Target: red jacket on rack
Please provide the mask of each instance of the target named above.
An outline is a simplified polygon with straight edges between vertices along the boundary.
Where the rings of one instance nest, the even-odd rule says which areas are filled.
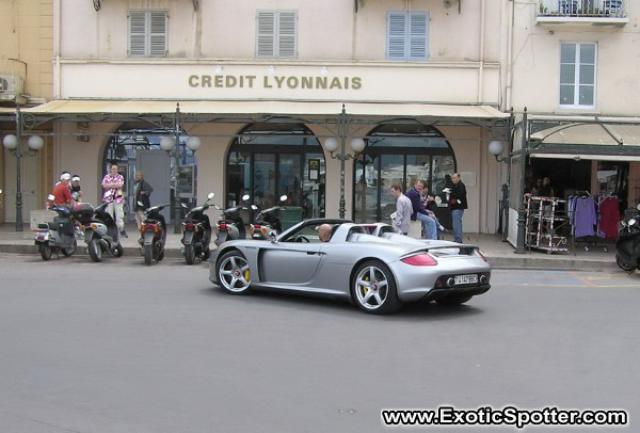
[[[599,230],[606,239],[616,239],[618,235],[618,224],[620,220],[619,203],[618,199],[614,197],[608,197],[601,202],[599,208]]]

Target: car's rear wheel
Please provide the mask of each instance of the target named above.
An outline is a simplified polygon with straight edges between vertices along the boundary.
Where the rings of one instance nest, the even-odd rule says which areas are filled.
[[[447,296],[436,300],[437,303],[446,306],[455,306],[463,304],[470,300],[472,297],[472,295],[449,295]]]
[[[403,305],[398,298],[395,280],[389,268],[383,263],[377,260],[371,260],[360,264],[356,270],[351,285],[352,296],[355,302],[360,309],[368,313],[381,314],[387,314],[397,311]]]
[[[225,254],[219,259],[217,267],[217,276],[220,286],[228,292],[235,294],[245,294],[250,290],[251,282],[251,277],[250,268],[246,259],[239,251],[232,251]]]

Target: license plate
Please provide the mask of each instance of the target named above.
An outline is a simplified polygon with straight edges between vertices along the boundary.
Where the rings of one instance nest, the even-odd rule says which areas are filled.
[[[454,285],[462,285],[473,284],[477,284],[478,280],[478,278],[477,274],[470,274],[466,275],[459,275],[454,277]]]

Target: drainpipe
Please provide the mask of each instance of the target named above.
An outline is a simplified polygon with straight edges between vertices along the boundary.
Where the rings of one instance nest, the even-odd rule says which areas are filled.
[[[54,67],[55,71],[54,74],[54,82],[53,97],[57,99],[61,98],[61,48],[62,8],[62,0],[54,0],[53,16],[54,36],[53,34],[54,42],[54,52],[55,62]]]
[[[513,66],[514,23],[515,21],[515,4],[514,0],[510,0],[511,8],[511,14],[510,20],[508,24],[507,45],[507,71],[505,95],[506,102],[505,107],[512,107]]]
[[[481,0],[480,35],[479,58],[480,64],[479,62],[478,85],[477,102],[482,104],[483,100],[483,84],[484,74],[485,40],[485,31],[486,19],[485,14],[486,0]]]
[[[521,173],[521,178],[518,187],[518,200],[519,204],[516,249],[514,252],[517,254],[522,254],[526,253],[525,247],[526,225],[526,220],[524,194],[526,177],[526,160],[528,152],[528,117],[527,108],[525,107],[522,121],[523,127],[523,133],[521,138],[522,144],[519,161]]]

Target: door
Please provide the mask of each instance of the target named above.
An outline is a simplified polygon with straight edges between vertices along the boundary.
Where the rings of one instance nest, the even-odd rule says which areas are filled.
[[[171,196],[170,181],[170,160],[169,156],[166,152],[158,150],[139,150],[136,154],[136,166],[134,172],[139,169],[144,173],[144,178],[153,188],[153,192],[150,198],[151,206],[160,205],[170,203]],[[133,182],[127,189],[128,193],[129,203],[131,203],[130,209],[135,209],[135,193]],[[162,212],[168,224],[170,221],[170,210],[167,206]],[[133,216],[133,211],[130,215]]]
[[[301,229],[286,240],[268,246],[262,257],[262,265],[263,275],[267,283],[294,285],[304,285],[313,281],[321,261],[320,242],[315,225],[309,225]]]
[[[29,223],[30,219],[30,211],[43,209],[44,203],[39,202],[39,189],[41,172],[40,167],[41,151],[33,155],[23,149],[23,153],[21,159],[21,181],[22,203],[22,219],[24,223]],[[15,154],[4,149],[5,171],[4,178],[5,191],[2,192],[5,196],[5,222],[16,222],[16,161]]]

